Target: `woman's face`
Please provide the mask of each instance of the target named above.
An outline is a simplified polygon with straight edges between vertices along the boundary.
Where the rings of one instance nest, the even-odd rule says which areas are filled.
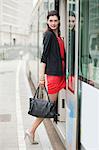
[[[58,18],[55,14],[54,16],[50,16],[47,22],[48,26],[53,30],[56,30],[58,28],[59,22]]]
[[[75,17],[73,16],[69,16],[69,27],[72,31],[73,28],[75,28]]]

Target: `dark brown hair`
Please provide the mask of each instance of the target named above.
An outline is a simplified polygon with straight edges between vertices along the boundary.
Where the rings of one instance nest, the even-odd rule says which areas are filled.
[[[74,12],[70,11],[69,12],[69,16],[71,16],[76,17]]]

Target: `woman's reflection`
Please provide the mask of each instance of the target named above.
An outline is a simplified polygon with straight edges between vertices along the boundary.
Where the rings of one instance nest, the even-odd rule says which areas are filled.
[[[69,53],[68,57],[69,55],[68,62],[68,70],[69,74],[68,83],[68,87],[73,93],[74,91],[74,86],[75,82],[74,84],[75,69],[75,24],[76,18],[74,12],[70,11],[69,12]]]

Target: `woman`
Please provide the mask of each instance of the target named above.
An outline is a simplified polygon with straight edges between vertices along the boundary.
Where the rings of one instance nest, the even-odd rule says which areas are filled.
[[[41,65],[40,78],[39,85],[42,87],[44,87],[45,83],[45,77],[46,79],[46,83],[48,91],[49,96],[51,101],[56,102],[57,98],[58,98],[58,94],[61,89],[66,87],[65,76],[65,53],[63,40],[61,38],[59,33],[60,19],[59,15],[58,15],[57,11],[54,10],[49,12],[47,18],[47,26],[48,28],[44,35],[43,42],[43,51],[41,59]],[[40,125],[44,118],[36,118],[36,119],[33,124],[31,129],[26,131],[26,136],[27,134],[29,138],[31,143],[33,144],[38,143],[34,141],[35,132],[38,126]]]
[[[68,87],[74,94],[75,86],[74,88],[75,80],[75,29],[76,17],[74,13],[75,12],[69,11],[69,57],[68,62],[69,66],[68,70],[69,74],[68,83]]]

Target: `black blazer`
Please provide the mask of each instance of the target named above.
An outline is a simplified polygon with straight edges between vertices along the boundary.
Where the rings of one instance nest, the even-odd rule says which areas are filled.
[[[65,73],[66,73],[65,69],[63,74],[62,67],[62,60],[60,52],[60,49],[57,38],[54,32],[52,31],[48,31],[46,32],[45,32],[43,40],[43,51],[41,59],[41,63],[42,62],[46,64],[45,73],[45,74],[52,75],[56,75],[61,76]],[[64,60],[66,63],[66,56],[64,56],[65,59]]]

